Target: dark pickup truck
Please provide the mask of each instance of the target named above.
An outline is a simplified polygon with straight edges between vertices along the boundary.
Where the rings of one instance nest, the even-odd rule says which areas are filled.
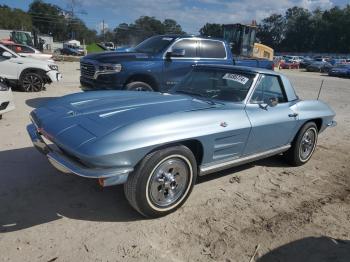
[[[81,59],[80,66],[81,74],[80,79],[82,90],[113,89],[119,89],[141,91],[167,91],[182,79],[191,69],[193,65],[200,64],[206,64],[237,65],[270,69],[274,70],[272,61],[261,59],[243,59],[235,60],[229,47],[225,41],[217,39],[188,36],[168,35],[162,35],[149,38],[144,41],[131,50],[126,52],[106,52],[87,55]]]

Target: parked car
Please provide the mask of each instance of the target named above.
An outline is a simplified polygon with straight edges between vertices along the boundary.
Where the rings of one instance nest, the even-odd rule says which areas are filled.
[[[2,119],[2,115],[5,113],[15,109],[15,105],[13,99],[13,97],[11,89],[5,79],[4,79],[0,77],[0,120]]]
[[[288,60],[281,60],[279,64],[279,69],[299,69],[299,63],[291,60],[286,59]]]
[[[36,148],[47,156],[50,162],[60,171],[98,180],[100,185],[104,187],[123,183],[126,197],[132,206],[143,215],[150,217],[163,216],[175,210],[183,204],[193,188],[197,177],[270,156],[283,153],[290,164],[296,166],[305,164],[311,157],[316,147],[318,133],[335,124],[333,110],[324,102],[313,100],[304,101],[298,98],[289,80],[284,76],[271,70],[243,67],[219,65],[198,65],[185,78],[168,93],[120,91],[100,91],[79,93],[52,100],[44,108],[38,108],[31,112],[32,123],[27,129]],[[58,149],[45,144],[42,136],[52,142]]]
[[[83,53],[82,52],[82,51],[76,48],[64,47],[59,50],[60,54],[65,55],[79,56],[83,56],[85,54]]]
[[[310,58],[304,58],[299,64],[299,68],[305,68],[315,62],[316,62],[314,59]]]
[[[331,68],[328,73],[329,76],[335,76],[346,77],[350,77],[350,64],[340,64]]]
[[[302,60],[302,58],[298,56],[284,56],[284,60],[286,60],[296,63],[300,63]]]
[[[19,55],[23,57],[27,57],[44,60],[50,60],[52,63],[52,54],[47,54],[43,53],[36,49],[32,47],[24,45],[13,43],[15,44],[6,43],[8,44],[2,44],[13,51]]]
[[[348,63],[346,61],[346,59],[330,59],[328,62],[333,66],[340,64],[344,64]]]
[[[44,88],[45,84],[49,84],[53,82],[59,81],[61,79],[61,75],[58,70],[58,66],[52,62],[29,58],[30,57],[22,57],[17,54],[11,50],[0,44],[0,76],[4,78],[8,79],[9,83],[15,86],[19,86],[22,91],[31,92],[36,91],[34,92],[40,91]]]
[[[317,61],[313,63],[306,67],[306,71],[311,72],[316,72],[327,73],[332,67],[332,65],[330,63],[326,62]]]
[[[81,75],[80,80],[81,86],[83,90],[109,89],[121,89],[137,91],[168,91],[186,75],[191,70],[192,66],[198,63],[207,64],[221,64],[232,65],[232,64],[273,69],[273,62],[268,60],[256,59],[234,59],[231,50],[225,41],[211,38],[201,38],[190,36],[166,35],[152,37],[144,41],[128,52],[104,52],[87,55],[81,59],[80,68]]]

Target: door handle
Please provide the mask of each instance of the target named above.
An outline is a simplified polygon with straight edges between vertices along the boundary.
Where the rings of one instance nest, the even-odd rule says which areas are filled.
[[[291,117],[297,117],[298,115],[298,113],[292,113],[287,116]]]

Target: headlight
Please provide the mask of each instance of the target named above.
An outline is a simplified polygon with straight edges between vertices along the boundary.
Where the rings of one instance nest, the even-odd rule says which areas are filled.
[[[58,66],[53,64],[49,64],[48,67],[52,70],[58,71]]]
[[[98,68],[99,70],[97,71],[104,72],[112,72],[110,73],[116,72],[120,72],[122,68],[121,64],[101,64],[101,66],[100,64]]]

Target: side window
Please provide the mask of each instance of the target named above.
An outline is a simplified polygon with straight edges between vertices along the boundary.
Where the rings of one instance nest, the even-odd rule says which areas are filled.
[[[21,53],[34,53],[34,50],[26,46],[21,46]]]
[[[222,42],[218,41],[208,40],[201,40],[201,43],[199,57],[204,58],[218,58],[222,59],[226,57],[226,51],[224,46]]]
[[[262,77],[258,85],[253,94],[251,99],[251,103],[269,103],[273,97],[278,99],[278,103],[282,103],[287,102],[287,99],[285,93],[278,76],[268,75],[262,75]]]
[[[172,50],[179,49],[183,49],[185,50],[185,54],[184,57],[197,57],[197,41],[195,40],[184,39],[179,41],[173,45]]]

